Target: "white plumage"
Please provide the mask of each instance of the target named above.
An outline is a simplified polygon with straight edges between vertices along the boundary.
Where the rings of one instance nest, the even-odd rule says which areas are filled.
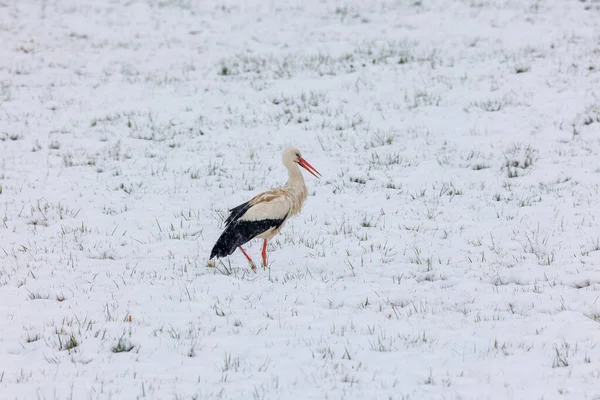
[[[277,195],[270,200],[263,200],[260,198],[257,199],[255,205],[250,208],[240,219],[246,221],[255,221],[268,218],[273,219],[284,219],[289,212],[291,208],[291,206],[289,199],[281,195],[277,196]]]

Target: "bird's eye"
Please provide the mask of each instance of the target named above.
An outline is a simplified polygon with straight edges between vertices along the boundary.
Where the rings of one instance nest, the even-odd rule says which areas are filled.
[[[299,153],[296,153],[296,157],[300,158],[301,157]]]

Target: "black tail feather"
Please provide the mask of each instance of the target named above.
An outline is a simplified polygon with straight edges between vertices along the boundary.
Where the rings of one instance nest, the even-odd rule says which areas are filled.
[[[234,223],[229,223],[215,244],[211,252],[210,259],[216,257],[221,258],[232,254],[237,248],[259,235],[265,232],[271,228],[277,228],[284,222],[285,218],[280,220],[274,219],[269,219],[254,221],[237,221]],[[232,210],[232,216],[234,211],[237,207]],[[241,207],[246,205],[241,205]]]

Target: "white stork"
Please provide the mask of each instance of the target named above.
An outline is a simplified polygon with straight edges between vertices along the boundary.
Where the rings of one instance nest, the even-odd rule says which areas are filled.
[[[225,222],[226,227],[211,251],[210,259],[215,257],[222,258],[230,255],[239,247],[254,271],[256,266],[250,257],[241,246],[254,238],[264,239],[262,250],[263,267],[267,268],[267,244],[269,240],[279,233],[288,218],[300,212],[307,195],[307,189],[299,165],[318,178],[322,175],[303,158],[299,149],[292,147],[285,148],[282,155],[283,163],[288,171],[288,181],[283,187],[272,189],[259,194],[248,201],[229,210],[230,214]]]

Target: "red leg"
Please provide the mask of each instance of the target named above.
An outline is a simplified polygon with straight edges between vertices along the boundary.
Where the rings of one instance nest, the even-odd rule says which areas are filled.
[[[241,246],[239,247],[242,252],[250,264],[251,265],[251,269],[254,270],[256,269],[256,267],[254,263],[250,257],[244,249]]]
[[[264,239],[263,247],[262,249],[263,267],[266,268],[267,266],[267,239]]]

